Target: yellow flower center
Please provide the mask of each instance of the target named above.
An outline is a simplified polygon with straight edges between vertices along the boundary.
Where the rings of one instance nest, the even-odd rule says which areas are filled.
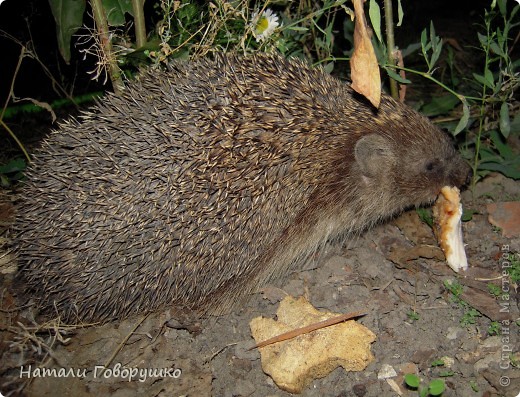
[[[263,16],[259,19],[259,20],[256,26],[256,33],[259,34],[263,33],[268,27],[269,26],[269,22],[267,18]]]

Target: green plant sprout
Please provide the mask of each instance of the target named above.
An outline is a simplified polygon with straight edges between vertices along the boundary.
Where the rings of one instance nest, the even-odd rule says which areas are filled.
[[[427,208],[417,208],[416,211],[419,216],[420,220],[428,225],[428,226],[433,227],[433,215],[431,209]]]
[[[461,296],[463,292],[463,285],[458,282],[459,281],[453,280],[445,280],[443,284],[446,289],[447,290],[453,295],[452,299],[455,303],[459,303],[461,300]]]
[[[418,321],[420,318],[419,314],[413,310],[411,310],[407,313],[407,317],[412,321]]]
[[[477,383],[474,381],[470,381],[470,386],[472,390],[476,393],[480,391],[480,390]]]
[[[501,333],[501,327],[500,323],[496,321],[492,321],[489,326],[487,331],[489,335],[500,335]]]
[[[512,253],[508,255],[508,261],[510,262],[510,266],[505,269],[511,279],[511,282],[514,283],[518,284],[520,280],[520,257],[519,253]]]
[[[482,315],[477,309],[473,308],[469,308],[462,317],[460,321],[461,326],[465,326],[472,325],[476,323],[476,319],[482,316]]]
[[[502,294],[502,290],[500,286],[497,285],[492,283],[488,283],[487,286],[488,291],[492,296],[496,298],[498,297]]]
[[[431,363],[431,367],[433,367],[444,366],[445,364],[443,360],[442,359],[438,359],[436,360]]]
[[[435,396],[441,396],[445,389],[445,384],[443,380],[439,379],[432,380],[426,387],[420,388],[420,379],[417,375],[413,374],[406,374],[404,377],[405,384],[410,388],[414,390],[417,390],[420,397]]]
[[[439,359],[434,361],[433,361],[431,365],[432,368],[439,367],[444,367],[445,365],[445,363],[443,359]],[[448,370],[441,371],[439,374],[440,377],[449,377],[454,375],[454,373],[452,370],[446,369]]]
[[[461,298],[463,291],[463,286],[456,281],[448,280],[444,280],[444,286],[452,295],[451,300],[466,310],[460,321],[461,326],[467,326],[472,325],[476,323],[476,319],[483,315],[476,309],[472,307],[466,302]]]
[[[512,367],[516,368],[520,368],[520,358],[517,358],[512,352],[509,356],[509,359]]]
[[[446,371],[442,371],[439,373],[439,377],[450,377],[455,375],[454,371],[450,370],[444,370]]]

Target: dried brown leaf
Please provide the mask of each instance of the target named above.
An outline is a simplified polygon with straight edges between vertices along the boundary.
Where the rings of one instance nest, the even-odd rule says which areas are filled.
[[[354,52],[350,61],[352,84],[352,88],[357,92],[363,95],[377,108],[379,107],[381,95],[381,83],[379,67],[371,41],[369,30],[366,21],[363,8],[363,4],[364,0],[353,0],[355,16],[354,45]]]

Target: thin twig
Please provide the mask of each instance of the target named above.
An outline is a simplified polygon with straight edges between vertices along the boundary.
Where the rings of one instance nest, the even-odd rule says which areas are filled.
[[[316,323],[303,327],[292,330],[259,343],[247,350],[265,347],[265,346],[279,342],[294,338],[300,335],[312,332],[316,330],[331,326],[354,318],[359,317],[366,315],[366,312],[360,311],[357,312],[349,313],[338,316]]]

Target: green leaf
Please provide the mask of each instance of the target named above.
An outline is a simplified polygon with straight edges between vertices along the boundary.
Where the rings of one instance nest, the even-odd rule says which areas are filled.
[[[472,220],[474,214],[478,214],[479,212],[476,210],[464,208],[463,211],[463,213],[461,217],[462,222],[467,222]]]
[[[289,26],[284,30],[290,30],[294,31],[305,32],[309,30],[308,28],[300,26]]]
[[[502,50],[499,46],[495,41],[491,41],[490,44],[490,48],[491,50],[502,58],[505,58],[506,56]]]
[[[0,174],[14,173],[15,172],[24,171],[26,168],[26,163],[24,159],[22,158],[19,158],[11,160],[6,164],[0,167]]]
[[[477,383],[474,381],[470,381],[470,385],[472,389],[475,393],[478,393],[479,392],[479,388]]]
[[[421,33],[421,46],[424,54],[427,50],[427,31],[425,28]]]
[[[443,371],[439,373],[439,376],[442,377],[452,377],[454,375],[454,371],[450,370],[445,370],[447,371]]]
[[[487,67],[485,70],[484,78],[485,76],[486,85],[490,88],[494,88],[495,84],[494,83],[494,78],[492,73]]]
[[[131,0],[102,0],[103,7],[105,11],[107,18],[108,24],[111,26],[121,26],[125,24],[125,13],[128,13],[133,16],[133,12],[132,7]]]
[[[511,129],[510,119],[509,114],[509,109],[508,104],[507,102],[503,102],[500,109],[500,118],[499,123],[500,131],[504,137],[505,139],[509,136]]]
[[[506,0],[498,0],[498,4],[501,15],[505,17],[507,15]]]
[[[411,84],[411,81],[407,79],[402,77],[397,73],[391,69],[389,68],[385,68],[385,69],[390,77],[395,80],[402,84]]]
[[[413,43],[409,45],[406,48],[401,50],[403,58],[405,58],[409,55],[415,52],[422,47],[420,43]]]
[[[414,374],[405,374],[404,379],[405,383],[410,387],[415,389],[419,387],[420,384],[420,380],[418,376]]]
[[[334,36],[332,31],[334,24],[330,23],[326,28],[324,32],[326,40],[326,45],[328,46],[324,48],[330,48],[332,47],[332,43]]]
[[[511,12],[509,19],[512,20],[516,14],[520,9],[520,4],[518,5],[516,5]],[[514,27],[520,25],[517,23],[513,24],[509,27]]]
[[[432,44],[432,46],[434,42],[435,43],[436,36],[434,26],[433,21],[430,21],[430,41]]]
[[[473,74],[474,79],[478,81],[482,85],[492,89],[494,88],[494,79],[492,74],[490,70],[486,68],[484,76],[474,73]]]
[[[436,360],[431,363],[431,367],[444,366],[445,364],[443,360],[442,359],[438,359]]]
[[[467,125],[469,120],[470,115],[470,111],[469,106],[465,100],[462,101],[463,107],[463,114],[453,133],[455,137],[459,133],[466,128]]]
[[[481,159],[481,163],[479,164],[492,163],[501,163],[503,159],[496,153],[491,150],[491,148],[487,147],[481,147],[480,154]]]
[[[482,33],[477,32],[477,35],[480,42],[483,48],[486,48],[487,46],[488,39],[486,35],[480,34]]]
[[[333,70],[335,65],[334,62],[328,62],[323,68],[324,71],[328,74],[332,73]]]
[[[444,381],[439,379],[434,379],[436,380],[431,381],[428,388],[429,392],[430,395],[435,396],[440,396],[445,390],[445,385]]]
[[[513,162],[515,161],[509,161],[500,164],[498,163],[483,163],[479,164],[479,170],[493,171],[498,172],[509,178],[516,180],[520,179],[520,161]]]
[[[494,171],[499,172],[508,177],[516,180],[520,179],[520,158],[504,140],[502,136],[496,130],[490,131],[490,138],[494,146],[494,150],[484,148],[486,147],[481,148],[481,161],[479,165],[479,170]],[[496,154],[498,151],[499,155]]]
[[[486,84],[485,78],[481,75],[474,73],[473,74],[474,79],[482,85],[485,86]]]
[[[431,210],[424,208],[417,208],[416,211],[421,221],[427,224],[431,227],[433,227],[433,218]]]
[[[441,53],[442,49],[442,40],[440,39],[438,39],[432,47],[433,47],[433,50],[429,66],[431,70],[437,61]]]
[[[404,14],[401,2],[401,0],[398,0],[398,21],[396,26],[400,27],[402,25],[403,17],[404,19]]]
[[[381,15],[380,8],[376,1],[374,0],[370,0],[369,7],[369,15],[371,24],[377,37],[380,42],[382,42],[381,25]]]
[[[72,35],[81,27],[84,13],[86,6],[86,0],[49,0],[49,2],[54,19],[56,23],[56,31],[58,44],[61,55],[67,64],[70,62],[71,53],[70,49],[71,39]]]
[[[491,132],[490,130],[490,138],[494,145],[497,149],[500,155],[504,158],[509,158],[513,156],[513,153],[511,147],[507,145],[507,144],[498,133],[496,130],[492,130]]]

